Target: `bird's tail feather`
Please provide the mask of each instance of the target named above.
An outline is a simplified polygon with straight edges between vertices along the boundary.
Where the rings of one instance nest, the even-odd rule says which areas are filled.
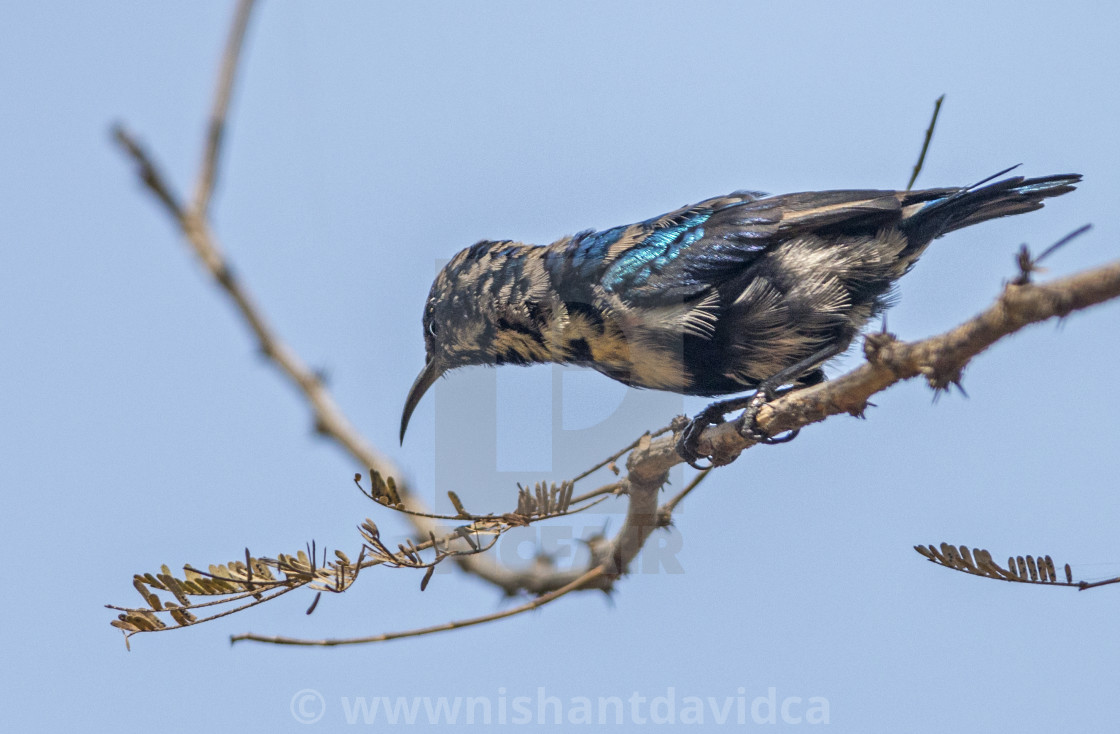
[[[927,203],[900,223],[912,240],[926,241],[952,231],[995,218],[1028,212],[1043,207],[1043,199],[1061,195],[1073,190],[1082,177],[1078,174],[1061,174],[1029,179],[1021,176],[1009,178],[989,184],[990,178],[974,186]]]

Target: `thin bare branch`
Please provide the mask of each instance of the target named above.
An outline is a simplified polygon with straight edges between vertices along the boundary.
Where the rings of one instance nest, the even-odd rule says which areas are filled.
[[[588,469],[569,480],[574,483],[591,475],[600,469],[609,465],[616,461],[637,446],[642,439],[639,438],[629,444],[616,452],[600,461]],[[650,437],[656,437],[664,434],[673,428],[670,426],[665,426],[649,434]]]
[[[241,0],[238,4],[223,56],[207,132],[207,136],[200,173],[196,186],[193,207],[194,214],[199,218],[205,218],[213,192],[226,125],[227,115],[242,45],[255,0]]]
[[[161,172],[140,143],[121,123],[114,125],[111,132],[114,139],[137,165],[137,173],[141,181],[165,208],[173,219],[182,227],[185,217],[183,208],[177,196],[172,190]]]
[[[925,133],[923,144],[919,156],[905,190],[912,189],[924,165],[924,161],[929,148],[938,117],[945,95],[943,94],[937,98],[929,125]]]
[[[579,503],[598,496],[605,495],[618,495],[622,494],[624,487],[622,482],[616,481],[604,485],[572,498],[571,503]]]
[[[469,627],[512,617],[541,607],[558,599],[571,592],[587,588],[607,572],[601,565],[589,570],[566,585],[537,597],[521,605],[491,614],[415,629],[366,637],[311,640],[279,636],[265,636],[248,633],[231,636],[231,643],[242,641],[251,641],[282,645],[313,646],[331,646],[365,644],[419,636]]]
[[[1078,586],[1079,590],[1086,590],[1120,583],[1120,576],[1094,582],[1081,582]]]
[[[662,505],[659,511],[661,512],[667,525],[673,512],[679,503],[693,491],[710,473],[713,467],[709,467],[702,470],[676,495]]]

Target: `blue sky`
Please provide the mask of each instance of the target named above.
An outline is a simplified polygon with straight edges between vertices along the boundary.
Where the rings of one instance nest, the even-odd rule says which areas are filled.
[[[760,447],[715,474],[684,505],[654,562],[624,581],[611,599],[588,593],[495,625],[370,648],[310,650],[227,644],[241,631],[320,637],[373,634],[486,613],[503,606],[497,593],[476,580],[440,574],[422,595],[417,573],[380,571],[306,617],[307,593],[191,630],[136,637],[128,653],[101,604],[136,602],[130,575],[159,568],[297,551],[308,540],[357,553],[356,523],[370,515],[390,534],[406,527],[354,491],[350,460],[311,432],[306,406],[254,352],[250,339],[109,139],[110,124],[122,120],[149,146],[181,193],[192,189],[230,3],[4,4],[0,9],[0,414],[4,604],[0,606],[0,677],[12,730],[305,730],[292,711],[301,690],[321,695],[323,728],[344,728],[357,698],[408,697],[558,698],[570,713],[580,697],[676,697],[744,701],[751,729],[751,703],[770,694],[804,716],[813,698],[828,700],[829,722],[828,731],[1100,730],[1117,691],[1114,587],[1086,593],[983,581],[930,566],[910,546],[944,540],[989,548],[996,555],[1049,553],[1087,579],[1120,574],[1115,540],[1120,307],[1116,303],[1020,333],[985,354],[965,372],[968,399],[909,383],[877,397],[866,422],[836,417],[783,447]],[[418,409],[404,447],[395,443],[401,405],[423,358],[420,313],[432,277],[444,259],[483,237],[543,243],[585,228],[621,225],[740,187],[768,191],[905,186],[935,97],[948,97],[920,186],[965,185],[1018,162],[1029,175],[1082,172],[1084,185],[1038,212],[957,232],[936,243],[904,281],[888,325],[907,340],[942,332],[986,306],[1014,271],[1013,255],[1023,241],[1039,250],[1087,221],[1095,228],[1049,260],[1050,276],[1075,272],[1117,258],[1120,154],[1116,136],[1119,8],[1110,4],[812,3],[346,3],[261,5],[249,31],[214,207],[214,225],[231,260],[279,331],[307,361],[323,368],[348,416],[433,499],[454,488],[471,509],[506,511],[514,482],[565,478],[701,400],[629,391],[593,373],[545,367],[454,372]],[[620,518],[602,512],[502,545],[503,558],[527,557],[535,543],[578,553],[577,539]]]

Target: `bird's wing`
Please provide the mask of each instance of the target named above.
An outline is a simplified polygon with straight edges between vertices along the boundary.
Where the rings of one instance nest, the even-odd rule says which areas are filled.
[[[711,199],[635,225],[576,236],[595,250],[599,264],[598,282],[605,291],[635,306],[663,305],[702,298],[706,292],[741,273],[773,245],[801,234],[863,234],[900,219],[903,205],[937,198],[953,192],[953,188],[910,192],[851,190],[796,193],[764,198],[741,194]]]

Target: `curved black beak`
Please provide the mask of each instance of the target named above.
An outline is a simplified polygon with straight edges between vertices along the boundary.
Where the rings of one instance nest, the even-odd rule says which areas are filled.
[[[430,359],[425,365],[413,383],[408,394],[402,415],[400,433],[400,440],[403,446],[403,439],[411,416],[423,396],[426,392],[442,374],[443,370],[434,359]]]

